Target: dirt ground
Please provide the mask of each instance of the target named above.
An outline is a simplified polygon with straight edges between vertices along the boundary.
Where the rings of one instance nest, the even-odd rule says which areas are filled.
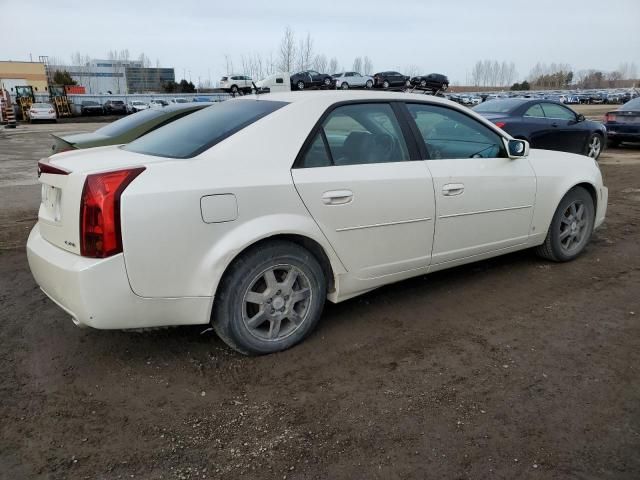
[[[23,244],[35,219],[39,198],[34,162],[48,150],[47,127],[35,131],[0,135],[0,479],[219,479],[482,479],[638,479],[640,474],[640,147],[630,147],[607,151],[600,162],[611,195],[607,221],[581,259],[567,264],[551,264],[523,252],[391,285],[340,305],[328,305],[318,330],[301,345],[281,354],[257,358],[245,358],[228,349],[212,332],[196,326],[135,333],[80,329],[36,287],[28,269]]]

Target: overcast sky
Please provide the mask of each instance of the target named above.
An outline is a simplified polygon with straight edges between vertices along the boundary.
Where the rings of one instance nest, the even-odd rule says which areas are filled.
[[[197,2],[189,0],[170,0],[138,1],[0,0],[3,28],[0,34],[0,60],[28,60],[43,54],[70,62],[72,52],[79,51],[93,58],[106,58],[108,50],[128,49],[135,59],[142,51],[155,63],[158,58],[162,66],[174,66],[177,80],[185,74],[195,82],[210,78],[215,83],[225,71],[225,53],[233,58],[236,71],[240,70],[241,54],[276,54],[285,27],[289,25],[300,38],[311,33],[315,52],[338,58],[340,65],[350,69],[354,57],[367,55],[372,59],[375,71],[390,69],[402,70],[413,64],[425,72],[447,73],[451,79],[464,85],[476,60],[485,59],[515,61],[519,79],[526,77],[535,62],[569,63],[575,70],[591,68],[614,71],[621,62],[635,62],[640,70],[640,0],[532,0],[362,1],[262,1],[254,0]]]

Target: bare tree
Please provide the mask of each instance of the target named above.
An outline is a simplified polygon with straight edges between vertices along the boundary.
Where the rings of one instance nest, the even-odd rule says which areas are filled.
[[[405,74],[406,75],[411,77],[419,75],[421,70],[420,67],[414,64],[412,64],[407,66],[403,69]]]
[[[338,60],[334,57],[332,57],[329,62],[329,67],[328,65],[329,72],[327,73],[333,74],[338,72]]]
[[[298,50],[297,69],[301,71],[310,69],[313,58],[313,40],[308,32],[304,40],[300,39]]]
[[[320,54],[315,56],[313,64],[313,68],[317,71],[323,73],[325,73],[327,68],[327,58],[324,54]]]
[[[295,35],[289,26],[285,30],[283,37],[280,44],[279,50],[278,69],[283,72],[289,72],[293,71],[296,54]]]
[[[367,56],[364,57],[363,68],[363,73],[366,75],[372,75],[373,73],[373,65],[371,59]]]
[[[362,64],[363,62],[361,57],[356,57],[354,60],[352,68],[354,69],[352,70],[360,73],[362,70]]]
[[[229,55],[225,54],[225,73],[228,75],[232,74],[234,69],[233,66],[233,61],[231,57]]]

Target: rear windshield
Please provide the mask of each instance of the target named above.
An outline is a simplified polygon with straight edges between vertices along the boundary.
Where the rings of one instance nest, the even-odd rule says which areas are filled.
[[[150,155],[173,158],[189,158],[197,155],[262,118],[285,106],[287,102],[260,100],[230,100],[214,105],[174,122],[132,142],[124,147],[125,150]]]
[[[640,97],[633,99],[626,103],[620,107],[620,110],[640,110]]]
[[[524,103],[520,100],[514,99],[498,99],[494,100],[488,100],[483,103],[478,105],[473,108],[476,112],[493,113],[506,113],[511,111]]]
[[[52,107],[51,104],[45,103],[33,103],[32,106],[32,108],[48,108]]]
[[[151,120],[166,114],[166,110],[154,109],[147,109],[115,121],[99,129],[94,133],[110,137],[118,136]]]

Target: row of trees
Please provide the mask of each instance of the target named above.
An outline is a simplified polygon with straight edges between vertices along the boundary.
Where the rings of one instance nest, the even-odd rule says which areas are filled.
[[[514,62],[499,61],[487,59],[483,61],[477,61],[474,66],[471,73],[471,79],[474,86],[481,87],[503,87],[511,85],[517,76],[517,71]]]
[[[256,80],[278,72],[289,72],[313,69],[325,73],[335,73],[349,69],[339,64],[336,57],[328,58],[324,53],[316,53],[313,39],[309,33],[303,38],[297,38],[293,30],[287,27],[279,44],[275,55],[271,52],[265,55],[260,53],[244,54],[240,56],[240,64],[241,72],[236,71],[233,58],[229,55],[225,55],[225,70],[227,74],[242,73],[250,76]],[[351,69],[369,75],[373,73],[373,61],[367,56],[359,56],[354,59]]]

